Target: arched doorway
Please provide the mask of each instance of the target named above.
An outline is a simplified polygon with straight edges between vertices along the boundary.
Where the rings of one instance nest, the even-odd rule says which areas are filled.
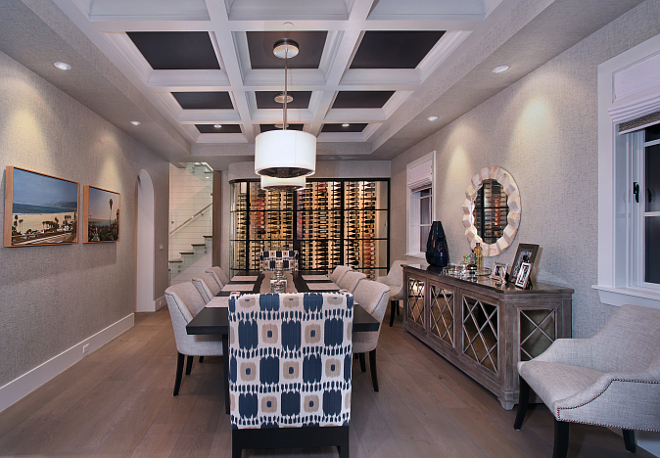
[[[136,246],[136,312],[152,312],[156,310],[156,304],[154,298],[155,266],[154,197],[154,189],[152,180],[148,172],[144,169],[139,172],[137,179],[137,218],[136,225],[137,229]]]

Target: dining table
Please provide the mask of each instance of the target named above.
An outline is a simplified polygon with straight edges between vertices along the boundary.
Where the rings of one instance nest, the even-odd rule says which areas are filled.
[[[223,367],[226,379],[224,390],[226,414],[230,412],[229,397],[229,358],[228,343],[229,331],[228,308],[229,296],[233,294],[248,294],[270,292],[270,276],[274,272],[246,271],[238,271],[229,282],[186,326],[187,335],[221,335],[223,352]],[[314,271],[295,271],[286,273],[287,278],[291,283],[287,282],[287,292],[317,293],[339,291],[339,287],[327,278],[322,272]],[[357,303],[354,303],[353,333],[372,332],[378,332],[381,323]]]

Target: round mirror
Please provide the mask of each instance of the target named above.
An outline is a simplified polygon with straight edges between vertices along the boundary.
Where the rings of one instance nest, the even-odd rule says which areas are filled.
[[[466,198],[462,206],[464,215],[462,219],[463,224],[466,228],[465,234],[473,249],[479,242],[482,247],[484,256],[494,256],[498,255],[509,247],[515,238],[519,226],[521,215],[521,207],[519,190],[512,176],[503,168],[492,166],[481,169],[472,179],[470,185],[466,191]]]

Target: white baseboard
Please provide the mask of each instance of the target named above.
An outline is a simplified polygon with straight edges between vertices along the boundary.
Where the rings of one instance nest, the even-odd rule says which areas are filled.
[[[166,300],[164,295],[155,300],[155,311],[159,310],[161,308],[166,305]]]
[[[10,382],[0,388],[0,412],[10,406],[74,364],[90,353],[94,351],[134,326],[134,314],[132,313],[113,324],[82,341]],[[88,344],[87,351],[83,355],[83,346]]]
[[[639,431],[635,431],[635,435],[637,440],[637,445],[642,448],[656,456],[660,457],[660,433],[647,432]]]

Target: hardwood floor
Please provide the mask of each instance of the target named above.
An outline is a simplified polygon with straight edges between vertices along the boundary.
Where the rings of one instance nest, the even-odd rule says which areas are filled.
[[[137,325],[0,414],[0,457],[55,456],[138,457],[230,457],[230,421],[224,411],[222,358],[206,358],[201,364],[196,361],[191,376],[184,376],[179,396],[172,397],[176,362],[176,350],[168,313],[166,307],[155,313],[135,315]],[[359,364],[355,363],[351,431],[351,458],[379,457],[549,457],[552,453],[553,426],[551,413],[544,408],[533,409],[519,433],[512,428],[516,411],[503,411],[496,398],[402,329],[400,319],[389,329],[387,316],[380,337],[378,356],[380,393],[373,393],[369,372],[360,373]],[[571,425],[569,457],[611,457],[628,456],[622,438],[605,428]],[[337,457],[335,448],[246,451],[243,456],[304,457]],[[638,457],[653,456],[638,448]]]

